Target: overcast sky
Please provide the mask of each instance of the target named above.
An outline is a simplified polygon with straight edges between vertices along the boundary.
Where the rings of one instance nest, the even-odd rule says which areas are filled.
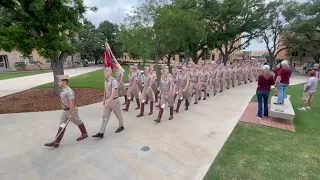
[[[108,20],[112,22],[112,23],[116,23],[118,24],[123,23],[127,13],[131,11],[133,6],[137,6],[139,1],[140,0],[84,0],[85,5],[90,6],[95,6],[99,9],[98,10],[97,12],[87,12],[86,17],[97,26],[101,21]],[[245,50],[262,50],[266,49],[264,44],[261,44],[254,40],[250,43],[251,45]]]

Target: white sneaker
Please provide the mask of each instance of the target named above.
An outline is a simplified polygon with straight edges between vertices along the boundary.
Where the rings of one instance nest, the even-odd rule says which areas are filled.
[[[311,110],[311,107],[307,106],[309,107],[304,108],[307,110]]]
[[[257,116],[256,117],[257,119],[261,120],[263,119]]]
[[[302,111],[306,111],[308,110],[304,107],[300,108],[298,108],[298,110]]]

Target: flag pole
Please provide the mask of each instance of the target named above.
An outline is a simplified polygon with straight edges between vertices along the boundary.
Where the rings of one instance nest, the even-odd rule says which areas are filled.
[[[115,62],[118,67],[116,67],[124,72],[125,71],[118,62],[113,53],[108,43],[108,39],[106,37],[106,48],[108,48],[108,50],[109,50],[111,54],[113,59],[114,59]]]

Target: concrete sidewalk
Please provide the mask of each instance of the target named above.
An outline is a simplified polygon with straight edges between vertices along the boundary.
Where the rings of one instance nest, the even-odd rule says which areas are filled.
[[[94,139],[90,137],[80,142],[75,139],[81,134],[76,126],[70,124],[58,149],[44,147],[43,144],[52,140],[56,134],[61,111],[30,113],[8,114],[0,115],[0,131],[3,135],[0,139],[0,179],[6,180],[21,179],[43,180],[48,179],[94,179],[127,180],[131,179],[148,180],[166,179],[185,180],[201,180],[237,123],[256,90],[257,83],[255,82],[230,89],[214,97],[210,96],[206,101],[201,100],[198,105],[192,105],[187,113],[182,106],[179,114],[174,114],[173,121],[168,121],[169,109],[165,109],[161,124],[155,124],[153,120],[157,117],[158,110],[151,116],[147,115],[139,119],[135,117],[139,112],[134,110],[135,102],[130,108],[130,112],[124,113],[125,130],[119,134],[115,134],[118,123],[114,115],[111,116],[104,138],[100,140]],[[101,103],[80,107],[80,116],[87,127],[90,136],[98,132],[100,127],[103,107]],[[294,77],[291,84],[304,82],[306,78]],[[141,151],[142,146],[147,146],[151,149],[145,153]],[[147,114],[149,107],[147,104],[146,110]]]
[[[6,96],[12,94],[32,88],[38,86],[48,83],[53,82],[53,74],[54,73],[50,72],[48,73],[40,74],[22,77],[10,79],[2,80],[0,80],[0,97]],[[70,69],[65,69],[65,74],[69,75],[71,77],[76,76],[104,68],[101,66],[92,66],[90,67],[85,67]]]

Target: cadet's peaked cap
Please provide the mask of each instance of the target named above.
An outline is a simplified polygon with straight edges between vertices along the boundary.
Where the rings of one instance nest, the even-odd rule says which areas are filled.
[[[70,75],[57,75],[58,80],[68,80],[69,76]]]

